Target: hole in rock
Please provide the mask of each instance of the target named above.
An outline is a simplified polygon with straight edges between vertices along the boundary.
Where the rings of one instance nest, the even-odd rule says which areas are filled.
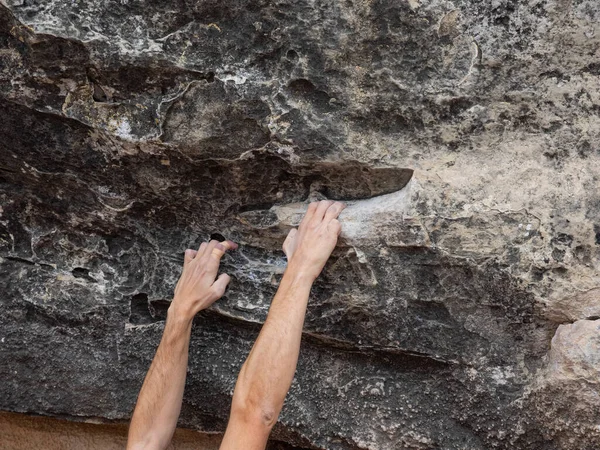
[[[129,323],[137,325],[155,323],[155,319],[153,318],[149,308],[148,299],[148,295],[145,293],[139,293],[131,297]]]
[[[75,267],[77,268],[72,269],[72,275],[76,278],[83,279],[94,282],[96,281],[94,278],[89,275],[89,269],[84,268],[80,267]]]
[[[588,72],[595,75],[600,75],[600,63],[591,63],[583,70],[586,72]]]
[[[220,242],[226,241],[227,239],[221,234],[217,232],[210,234],[210,240],[216,240]]]
[[[326,91],[318,89],[310,80],[301,78],[290,81],[288,85],[288,89],[292,95],[302,98],[310,102],[315,107],[323,109],[332,107],[331,101],[332,99]]]
[[[166,320],[167,316],[168,309],[171,303],[170,301],[164,300],[154,300],[149,302],[149,309],[154,322],[159,321]]]
[[[508,28],[510,24],[510,17],[506,16],[499,16],[501,17],[496,17],[493,21],[494,25],[498,26],[502,26],[508,29]]]
[[[106,102],[108,101],[108,97],[106,93],[103,88],[99,85],[95,83],[93,83],[93,97],[94,101],[99,102]]]
[[[293,61],[297,60],[299,56],[297,52],[292,49],[290,49],[286,54],[286,58],[289,60]]]
[[[206,74],[205,78],[208,83],[210,83],[214,82],[215,78],[215,76],[214,72],[211,71]]]
[[[316,89],[315,85],[307,79],[297,79],[290,82],[287,86],[294,92],[300,94],[305,94],[314,92]]]
[[[164,300],[153,300],[149,301],[147,293],[140,293],[131,297],[129,322],[132,324],[137,325],[149,324],[166,320],[167,316],[167,312],[171,302]]]

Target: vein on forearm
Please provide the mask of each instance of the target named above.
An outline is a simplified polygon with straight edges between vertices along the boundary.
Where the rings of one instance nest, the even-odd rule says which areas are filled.
[[[301,339],[302,329],[312,282],[296,277],[292,274],[286,273],[283,278],[277,293],[273,301],[264,325],[241,371],[239,381],[240,389],[247,400],[259,407],[270,416],[277,416],[292,382],[297,363]]]

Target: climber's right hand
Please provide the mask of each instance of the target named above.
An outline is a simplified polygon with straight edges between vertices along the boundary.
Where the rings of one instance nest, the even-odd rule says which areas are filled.
[[[339,215],[346,206],[342,203],[326,200],[315,202],[310,204],[306,213],[298,228],[290,231],[283,245],[283,249],[288,259],[288,270],[313,280],[317,278],[335,247],[342,228],[341,224],[338,219]]]

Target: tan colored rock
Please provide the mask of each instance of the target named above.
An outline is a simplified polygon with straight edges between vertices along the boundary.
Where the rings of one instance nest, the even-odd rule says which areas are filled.
[[[536,417],[548,438],[556,440],[559,444],[559,448],[568,448],[591,449],[600,447],[600,427],[599,423],[600,397],[600,321],[580,320],[571,324],[559,326],[552,341],[548,357],[548,364],[538,381],[532,397],[536,410]]]
[[[559,326],[552,341],[549,354],[548,375],[550,382],[564,381],[569,382],[584,382],[593,385],[600,385],[600,322],[589,320],[581,320],[571,324]]]
[[[546,314],[549,319],[561,323],[600,317],[600,288],[596,288],[570,296],[564,298],[550,305]]]

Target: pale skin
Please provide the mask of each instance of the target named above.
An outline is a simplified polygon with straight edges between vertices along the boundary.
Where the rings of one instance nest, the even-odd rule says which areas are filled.
[[[236,450],[242,448],[250,450],[264,449],[272,428],[276,422],[293,379],[298,359],[303,325],[311,288],[334,249],[341,231],[339,215],[345,206],[341,202],[323,201],[311,203],[299,227],[290,231],[283,245],[288,264],[261,331],[240,371],[234,391],[229,421],[220,450]],[[187,368],[189,344],[193,317],[200,311],[208,307],[223,295],[230,279],[225,273],[217,277],[220,261],[225,252],[237,248],[236,243],[211,241],[202,244],[198,250],[186,250],[182,275],[175,289],[173,300],[169,308],[163,336],[140,392],[130,425],[127,449],[167,449],[174,432],[181,407]]]

